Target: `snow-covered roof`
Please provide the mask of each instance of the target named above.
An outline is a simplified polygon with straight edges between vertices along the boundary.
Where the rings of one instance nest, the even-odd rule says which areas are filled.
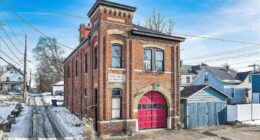
[[[54,84],[52,85],[55,86],[64,86],[64,81],[60,81]]]

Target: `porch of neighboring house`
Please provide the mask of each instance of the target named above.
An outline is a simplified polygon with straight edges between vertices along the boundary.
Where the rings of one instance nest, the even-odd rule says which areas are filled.
[[[6,82],[1,82],[0,85],[0,91],[3,93],[7,93],[5,94],[10,93],[14,93],[18,94],[22,92],[23,86],[23,82],[13,82],[10,81]]]

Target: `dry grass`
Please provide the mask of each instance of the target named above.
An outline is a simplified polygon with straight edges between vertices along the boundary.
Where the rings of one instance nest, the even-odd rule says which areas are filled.
[[[95,131],[93,119],[89,118],[85,117],[87,118],[83,118],[83,122],[85,126],[85,131],[87,140],[96,140],[96,131]]]

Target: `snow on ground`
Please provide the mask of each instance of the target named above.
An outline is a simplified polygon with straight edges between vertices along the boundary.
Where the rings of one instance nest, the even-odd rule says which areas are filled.
[[[0,103],[0,123],[1,123],[6,120],[7,120],[7,116],[10,115],[12,110],[14,110],[16,103],[15,102],[11,102],[3,101],[1,102]]]
[[[260,125],[260,120],[256,120],[254,121],[248,121],[242,122],[242,124],[249,125],[254,125],[252,126]]]
[[[43,92],[45,93],[35,94],[30,94],[28,97],[27,102],[28,104],[32,104],[30,100],[33,99],[31,100],[35,101],[36,105],[52,105],[52,100],[56,100],[58,101],[57,104],[58,106],[62,106],[64,98],[64,96],[52,96],[50,92]]]
[[[38,106],[43,106],[44,105],[42,97],[38,96],[36,97],[34,97],[35,104]]]
[[[16,117],[16,123],[11,125],[11,131],[8,133],[5,132],[4,135],[4,137],[10,139],[14,139],[29,138],[29,137],[32,132],[31,133],[32,123],[32,107],[28,106],[24,106],[23,110],[22,111],[18,117]]]
[[[59,121],[62,126],[63,124],[63,126],[67,131],[69,133],[75,138],[81,138],[85,136],[84,126],[80,119],[69,111],[69,110],[64,107],[52,107],[52,111],[56,116],[56,121]]]
[[[52,100],[63,101],[61,102],[57,102],[57,105],[60,106],[63,104],[64,96],[43,96],[43,99],[47,106],[48,105],[52,105]]]

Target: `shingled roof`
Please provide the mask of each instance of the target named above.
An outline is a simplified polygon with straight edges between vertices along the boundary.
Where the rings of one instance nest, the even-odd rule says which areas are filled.
[[[208,86],[209,85],[191,85],[193,86],[188,86],[184,88],[181,92],[181,98],[187,98],[199,91]]]
[[[199,91],[205,88],[209,88],[209,87],[217,91],[224,96],[229,97],[227,98],[231,98],[229,96],[218,90],[210,85],[190,85],[192,86],[188,86],[184,88],[181,92],[181,99],[185,99],[188,98]]]
[[[239,79],[241,79],[239,80],[244,81],[248,76],[251,72],[252,71],[248,71],[244,72],[241,72],[237,73],[236,77],[234,78]]]

